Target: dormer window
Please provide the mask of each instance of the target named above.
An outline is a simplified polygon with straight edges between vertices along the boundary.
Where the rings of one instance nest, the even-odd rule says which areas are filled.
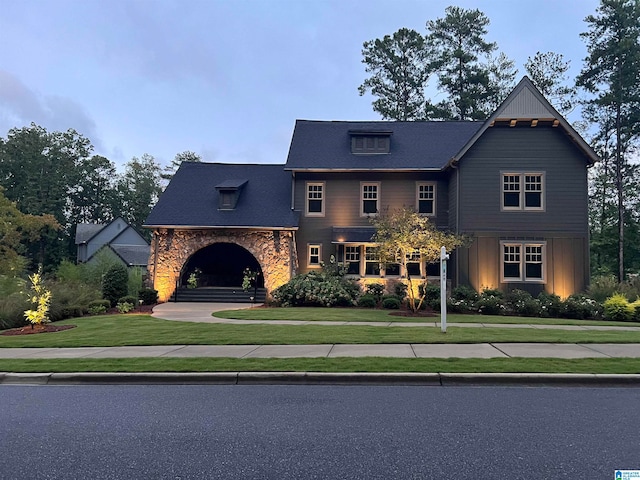
[[[390,138],[391,132],[380,132],[350,131],[351,139],[351,150],[353,154],[388,154],[390,151]]]
[[[231,210],[235,209],[239,199],[241,191],[248,181],[246,180],[228,180],[214,187],[218,192],[218,210]]]

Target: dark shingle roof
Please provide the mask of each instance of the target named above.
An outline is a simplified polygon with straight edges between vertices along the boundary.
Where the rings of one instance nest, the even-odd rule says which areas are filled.
[[[110,248],[126,263],[131,266],[145,266],[147,265],[150,253],[150,245],[110,245]]]
[[[75,244],[79,245],[80,244],[85,243],[101,230],[106,227],[106,224],[98,224],[78,223],[76,229]]]
[[[145,227],[162,226],[236,227],[271,227],[296,228],[298,215],[291,211],[291,174],[283,169],[284,165],[203,163],[197,162],[183,162],[145,222]],[[235,210],[219,210],[219,192],[215,186],[234,184],[239,179],[248,181],[242,188]]]
[[[448,121],[444,122],[401,122],[389,121],[369,122],[297,120],[285,168],[289,170],[322,170],[326,169],[365,170],[422,170],[443,169],[483,125],[483,122]],[[390,154],[351,154],[351,131],[366,131],[386,133],[391,132]]]

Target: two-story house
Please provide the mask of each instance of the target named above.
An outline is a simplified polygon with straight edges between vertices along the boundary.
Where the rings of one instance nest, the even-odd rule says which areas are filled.
[[[387,210],[408,206],[431,219],[438,227],[472,238],[471,245],[453,253],[449,270],[452,285],[465,284],[476,288],[525,289],[534,294],[543,290],[565,296],[586,288],[589,277],[587,170],[598,158],[590,147],[525,77],[486,122],[406,122],[296,121],[286,165],[183,164],[147,220],[146,227],[155,229],[149,268],[162,300],[166,298],[197,260],[210,271],[225,262],[224,271],[243,269],[245,265],[233,265],[234,252],[221,250],[220,244],[231,244],[249,252],[256,261],[251,265],[261,269],[268,292],[285,282],[296,273],[317,269],[332,256],[348,267],[348,274],[367,282],[401,279],[407,275],[398,265],[381,265],[378,261],[370,218]],[[407,266],[411,275],[437,276],[438,268],[415,256]],[[194,218],[193,209],[203,212],[199,218]]]

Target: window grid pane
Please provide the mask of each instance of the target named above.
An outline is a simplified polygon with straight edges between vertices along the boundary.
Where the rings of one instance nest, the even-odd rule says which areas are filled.
[[[313,245],[309,246],[309,264],[312,265],[319,265],[320,261],[320,246],[316,245]]]
[[[346,247],[345,256],[345,261],[350,262],[359,262],[360,258],[360,250],[358,246],[348,246]]]

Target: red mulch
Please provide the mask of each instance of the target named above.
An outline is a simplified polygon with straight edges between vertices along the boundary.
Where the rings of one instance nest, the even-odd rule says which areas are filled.
[[[27,335],[31,334],[48,333],[61,331],[71,329],[76,327],[76,325],[64,325],[47,324],[43,325],[33,326],[28,326],[22,327],[6,330],[0,333],[0,335],[6,336]]]

